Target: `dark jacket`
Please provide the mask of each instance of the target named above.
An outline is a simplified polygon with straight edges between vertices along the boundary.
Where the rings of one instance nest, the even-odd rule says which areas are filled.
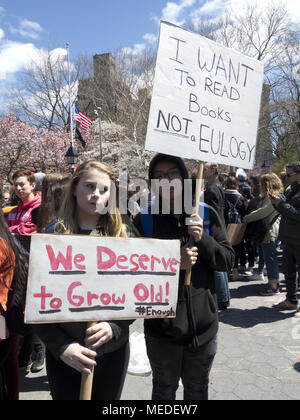
[[[300,246],[300,182],[294,183],[286,194],[286,201],[281,200],[276,209],[281,215],[281,220],[279,230],[279,240],[283,242],[288,244]]]
[[[198,262],[192,267],[191,286],[185,286],[185,270],[180,271],[177,309],[175,318],[171,318],[144,320],[145,335],[168,340],[172,342],[197,347],[208,342],[216,335],[218,328],[217,302],[215,292],[215,280],[214,271],[229,271],[234,263],[234,252],[229,243],[224,226],[214,209],[209,209],[210,221],[210,236],[204,230],[202,240],[197,244],[198,250]],[[186,214],[182,214],[178,220],[173,214],[156,214],[151,216],[152,226],[152,237],[160,239],[180,239],[183,246],[189,240],[185,221]],[[138,214],[133,222],[143,236],[142,218]],[[182,175],[186,178],[186,170],[181,159],[177,158],[177,164],[182,171]],[[154,158],[156,163],[159,159],[164,160],[163,155],[159,155]],[[151,175],[153,167],[150,163],[149,175]]]
[[[214,208],[221,218],[221,219],[225,225],[224,215],[225,203],[225,195],[224,190],[220,182],[217,179],[210,184],[209,183],[205,189],[204,196],[204,202],[210,206]]]
[[[229,203],[233,205],[236,209],[239,214],[241,221],[242,221],[247,211],[247,203],[244,197],[236,190],[227,189],[226,191],[225,189],[225,202],[224,215],[226,226],[228,223],[228,213],[230,208]]]

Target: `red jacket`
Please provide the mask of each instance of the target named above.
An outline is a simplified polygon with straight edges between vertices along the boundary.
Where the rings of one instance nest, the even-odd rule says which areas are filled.
[[[36,224],[32,222],[32,211],[41,205],[41,198],[39,194],[35,194],[34,199],[27,203],[22,203],[22,201],[19,201],[18,206],[9,212],[6,219],[9,227],[10,232],[22,235],[30,235],[37,232]]]

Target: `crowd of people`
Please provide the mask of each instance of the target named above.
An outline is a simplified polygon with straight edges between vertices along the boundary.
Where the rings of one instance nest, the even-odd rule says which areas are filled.
[[[135,320],[101,321],[90,327],[85,323],[65,323],[29,325],[23,322],[31,236],[37,233],[124,237],[150,237],[158,239],[179,239],[181,244],[181,260],[176,317],[144,320],[145,341],[153,377],[152,399],[157,400],[173,400],[181,378],[184,390],[184,398],[188,400],[208,400],[209,375],[217,349],[218,311],[227,309],[230,305],[230,281],[236,281],[241,274],[247,280],[264,280],[266,268],[267,280],[258,292],[265,297],[280,293],[278,254],[279,246],[283,253],[282,269],[287,289],[286,299],[276,305],[277,309],[292,310],[299,316],[297,293],[300,258],[300,162],[289,163],[280,177],[273,173],[248,177],[243,170],[230,174],[220,174],[217,165],[210,163],[204,165],[205,190],[198,211],[188,214],[176,210],[175,201],[183,200],[185,184],[183,180],[190,178],[183,159],[158,153],[150,162],[148,180],[181,180],[180,199],[176,189],[159,188],[151,192],[150,208],[158,203],[159,212],[139,212],[120,214],[117,203],[113,212],[102,212],[111,197],[113,184],[118,185],[118,179],[112,170],[101,162],[93,161],[82,163],[69,178],[58,174],[35,174],[29,170],[17,170],[12,177],[13,191],[3,190],[0,217],[0,399],[17,400],[19,391],[19,368],[24,368],[26,372],[39,372],[46,365],[51,396],[56,400],[75,400],[79,398],[81,374],[94,372],[92,400],[120,400],[130,356],[129,339],[129,326]],[[231,224],[241,225],[244,233],[239,242],[231,245],[226,229]],[[186,270],[191,271],[191,282],[188,286],[185,281]],[[167,215],[162,209],[167,200],[171,211]]]
[[[280,246],[282,250],[282,268],[285,278],[287,293],[287,299],[273,306],[282,309],[296,309],[296,316],[300,315],[296,296],[297,288],[297,281],[300,269],[300,243],[298,237],[300,232],[299,227],[300,216],[299,212],[300,170],[300,162],[294,162],[285,166],[286,170],[278,176],[274,173],[267,173],[260,176],[254,175],[249,177],[243,172],[241,173],[217,177],[217,169],[215,169],[215,180],[212,184],[220,188],[218,209],[222,213],[222,203],[224,203],[224,214],[226,226],[230,223],[244,224],[245,230],[240,242],[233,246],[235,253],[235,263],[231,275],[233,280],[237,280],[242,272],[244,279],[253,280],[264,280],[266,272],[267,283],[263,283],[258,293],[263,296],[272,296],[280,293],[278,251]],[[256,274],[254,268],[256,257],[258,261],[258,268]],[[213,169],[214,165],[206,164]],[[229,220],[232,216],[234,220]]]

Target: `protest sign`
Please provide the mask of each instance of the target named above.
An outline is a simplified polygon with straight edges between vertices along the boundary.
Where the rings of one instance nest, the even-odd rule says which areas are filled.
[[[79,321],[98,321],[120,319],[174,317],[176,309],[179,271],[180,273],[180,243],[176,240],[167,240],[99,237],[82,236],[37,234],[32,236],[27,293],[26,297],[25,318],[25,323],[43,323]]]
[[[190,159],[251,169],[254,163],[263,77],[263,64],[256,60],[201,36],[163,21],[161,25],[154,84],[145,148],[150,150]]]

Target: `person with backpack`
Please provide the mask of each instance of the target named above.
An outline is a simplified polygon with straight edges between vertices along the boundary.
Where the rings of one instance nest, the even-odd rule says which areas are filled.
[[[176,210],[175,201],[183,200],[185,189],[184,180],[189,178],[187,170],[182,160],[177,157],[161,154],[157,154],[150,163],[149,170],[149,179],[152,184],[152,191],[156,200],[152,205],[151,209],[159,207],[158,214],[151,213],[147,218],[140,213],[135,217],[134,223],[141,235],[159,239],[179,239],[181,243],[181,265],[178,294],[178,300],[175,318],[145,319],[144,325],[147,353],[152,368],[153,382],[152,400],[174,400],[179,383],[181,377],[184,389],[184,400],[208,400],[209,375],[217,348],[218,315],[217,306],[215,270],[226,271],[230,270],[234,260],[234,252],[229,243],[224,225],[214,208],[209,207],[210,234],[208,234],[199,215],[192,215],[191,219],[192,223],[186,226],[187,216],[182,205],[182,211]],[[155,180],[166,183],[173,182],[178,188],[172,186],[167,190],[159,185],[156,190],[153,185]],[[185,283],[185,271],[191,268],[191,283],[188,287]],[[165,202],[170,205],[170,210],[167,215],[163,210]],[[188,244],[191,236],[194,242],[194,246]],[[148,220],[147,224],[143,223],[143,218]]]
[[[245,198],[238,191],[238,182],[234,176],[229,176],[225,183],[225,204],[224,215],[226,226],[229,224],[240,224],[246,214],[247,207],[247,203]],[[245,244],[243,239],[238,245],[234,245],[233,248],[236,255],[234,267],[232,271],[232,279],[237,280],[239,276],[238,271],[238,267],[239,263],[246,270],[247,257],[246,259]]]
[[[280,214],[273,206],[270,200],[270,196],[278,196],[282,197],[283,187],[280,178],[275,173],[263,174],[260,179],[262,200],[259,205],[259,208],[244,217],[243,222],[248,224],[255,222],[262,221],[265,228],[261,241],[261,245],[266,266],[268,279],[268,284],[264,286],[260,292],[261,296],[270,296],[280,294],[279,279],[279,272],[277,256],[277,242],[280,220]],[[247,228],[245,233],[247,236]]]

